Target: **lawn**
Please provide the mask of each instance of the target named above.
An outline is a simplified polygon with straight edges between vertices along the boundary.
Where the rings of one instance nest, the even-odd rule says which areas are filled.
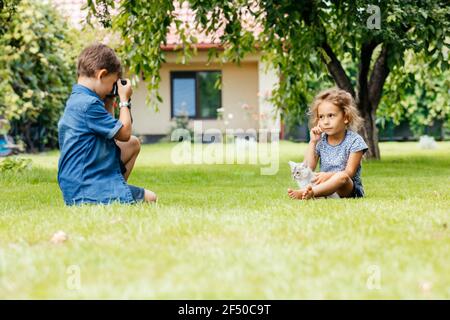
[[[173,165],[170,157],[173,144],[145,145],[129,182],[154,190],[160,196],[157,205],[126,205],[65,207],[56,180],[58,152],[24,156],[33,159],[33,169],[22,173],[1,173],[0,180],[0,298],[84,298],[215,299],[263,299],[394,298],[407,299],[450,298],[450,142],[440,142],[437,150],[420,150],[415,142],[381,144],[382,161],[364,161],[362,175],[367,197],[363,199],[316,200],[307,202],[291,200],[287,197],[286,189],[293,186],[287,160],[302,160],[305,144],[282,142],[280,148],[280,170],[275,176],[260,175],[260,165]],[[50,243],[51,235],[62,229],[68,236],[68,240],[60,244]]]

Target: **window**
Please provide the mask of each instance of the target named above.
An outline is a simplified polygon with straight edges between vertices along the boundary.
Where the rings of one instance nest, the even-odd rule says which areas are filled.
[[[216,85],[218,81],[220,86],[221,76],[221,71],[177,72],[171,72],[171,113],[172,117],[187,115],[191,118],[212,119],[217,117],[217,109],[221,107],[221,90]]]

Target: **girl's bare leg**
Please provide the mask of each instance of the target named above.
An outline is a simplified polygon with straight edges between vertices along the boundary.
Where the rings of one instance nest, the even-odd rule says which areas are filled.
[[[324,182],[313,187],[312,188],[313,195],[317,197],[332,195],[336,191],[340,197],[346,197],[350,196],[353,190],[353,182],[351,178],[345,172],[341,171],[334,174],[331,178]]]
[[[350,196],[353,190],[353,182],[351,178],[344,172],[336,172],[331,178],[324,182],[313,187],[309,186],[304,189],[296,190],[288,189],[288,194],[291,198],[296,199],[310,199],[313,197],[318,197],[327,196],[337,192],[340,197],[346,197]]]

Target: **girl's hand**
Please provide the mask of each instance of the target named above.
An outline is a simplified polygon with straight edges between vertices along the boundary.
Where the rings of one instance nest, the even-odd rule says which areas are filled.
[[[314,142],[315,143],[319,141],[321,137],[322,132],[323,132],[320,126],[314,126],[310,131],[310,142]]]
[[[315,173],[315,177],[310,181],[316,184],[320,184],[326,181],[331,178],[334,174],[334,172],[317,172],[319,173]]]

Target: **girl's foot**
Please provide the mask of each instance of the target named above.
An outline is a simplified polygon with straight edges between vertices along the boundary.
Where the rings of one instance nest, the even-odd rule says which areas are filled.
[[[310,199],[314,198],[314,192],[311,185],[308,185],[304,190],[302,194],[302,199]]]
[[[308,186],[304,189],[296,190],[288,189],[288,195],[291,199],[295,199],[304,200],[310,199],[314,197],[314,193],[311,186]]]
[[[293,190],[289,188],[288,191],[288,196],[292,199],[302,199],[303,190]]]

